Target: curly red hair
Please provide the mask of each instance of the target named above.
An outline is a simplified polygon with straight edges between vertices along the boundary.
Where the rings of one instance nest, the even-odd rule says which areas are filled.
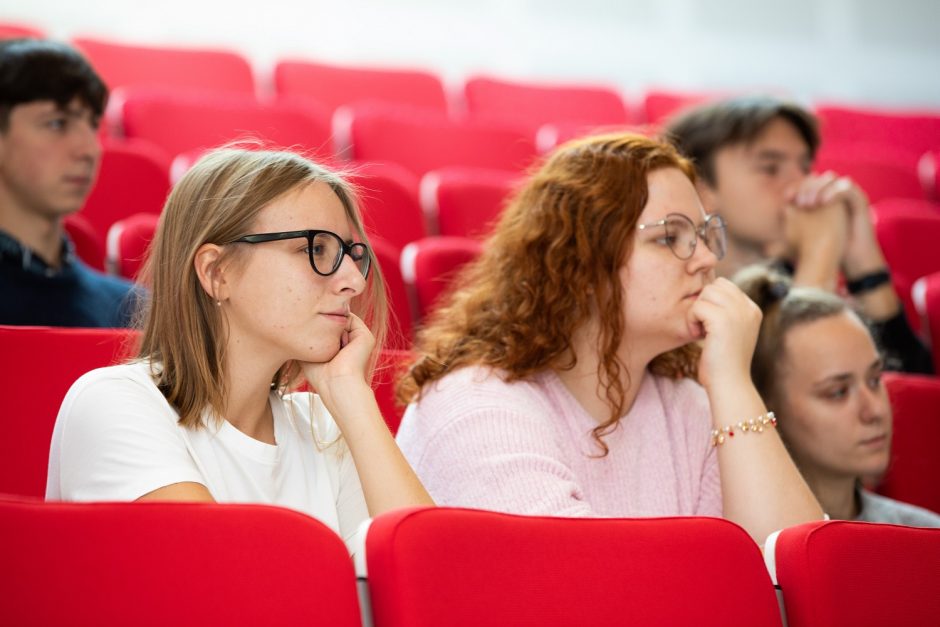
[[[457,287],[438,308],[416,338],[416,359],[397,386],[399,400],[406,403],[417,399],[423,387],[466,365],[482,365],[498,369],[507,381],[521,380],[547,368],[573,369],[577,359],[572,346],[573,333],[597,312],[601,320],[599,378],[611,408],[610,417],[593,432],[606,455],[602,436],[612,431],[626,410],[624,380],[631,377],[619,356],[624,341],[624,298],[618,270],[632,252],[633,234],[648,197],[648,173],[663,168],[677,168],[694,181],[693,166],[671,146],[639,135],[617,133],[583,138],[567,143],[552,153],[511,199],[477,261],[468,264],[455,281]],[[674,378],[695,376],[698,351],[692,344],[657,357],[650,368],[653,373]]]

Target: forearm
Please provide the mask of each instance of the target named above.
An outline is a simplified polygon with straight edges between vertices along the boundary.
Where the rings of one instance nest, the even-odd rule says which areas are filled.
[[[827,242],[823,241],[799,250],[795,264],[795,270],[793,280],[794,286],[816,287],[830,292],[835,291],[838,283],[841,248],[834,242]]]
[[[346,390],[334,400],[328,408],[343,432],[344,439],[353,457],[369,513],[373,517],[393,509],[411,506],[435,505],[431,498],[396,444],[383,419],[371,389],[363,382],[361,388],[356,390]]]
[[[767,409],[749,379],[743,378],[738,381],[723,384],[708,392],[715,429],[731,426],[735,436],[725,436],[724,442],[717,447],[724,516],[744,527],[753,538],[761,544],[772,531],[824,517],[821,508],[787,452],[775,429],[769,424],[761,432],[743,431],[736,424],[767,414]]]

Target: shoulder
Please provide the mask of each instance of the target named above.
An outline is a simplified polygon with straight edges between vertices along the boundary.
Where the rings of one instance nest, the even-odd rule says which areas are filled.
[[[858,520],[870,522],[877,522],[926,527],[940,527],[940,515],[926,509],[882,496],[866,490],[860,490],[860,497],[862,510]]]
[[[90,371],[79,377],[71,387],[68,394],[72,396],[109,390],[121,390],[148,392],[159,392],[153,379],[149,362],[140,361],[130,363],[99,368]]]

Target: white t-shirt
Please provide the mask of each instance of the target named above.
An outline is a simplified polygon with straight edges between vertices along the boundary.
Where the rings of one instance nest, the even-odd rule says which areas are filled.
[[[239,431],[228,422],[203,417],[204,427],[191,429],[180,426],[178,413],[171,407],[151,378],[149,363],[141,362],[96,369],[82,376],[70,388],[59,411],[52,438],[46,493],[47,500],[82,501],[132,501],[158,488],[183,481],[203,484],[217,502],[272,504],[296,509],[317,518],[349,541],[368,513],[353,458],[342,440],[326,447],[339,436],[339,430],[317,395],[298,393],[281,397],[272,391],[270,399],[274,420],[275,445],[263,443]]]

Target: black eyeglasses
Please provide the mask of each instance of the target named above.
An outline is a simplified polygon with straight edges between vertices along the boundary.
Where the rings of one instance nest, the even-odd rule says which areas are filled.
[[[719,215],[709,215],[701,226],[697,227],[687,215],[676,213],[670,213],[662,220],[652,223],[636,225],[638,230],[661,226],[665,227],[666,243],[675,256],[683,260],[691,258],[695,251],[699,236],[709,249],[719,260],[724,257],[727,247],[726,223]]]
[[[323,230],[301,230],[293,231],[246,235],[231,242],[254,244],[273,241],[302,238],[307,239],[310,265],[316,273],[322,276],[328,276],[333,274],[340,268],[344,256],[348,255],[354,262],[364,277],[368,276],[371,264],[371,255],[367,246],[363,243],[347,243],[338,235],[332,232]]]

